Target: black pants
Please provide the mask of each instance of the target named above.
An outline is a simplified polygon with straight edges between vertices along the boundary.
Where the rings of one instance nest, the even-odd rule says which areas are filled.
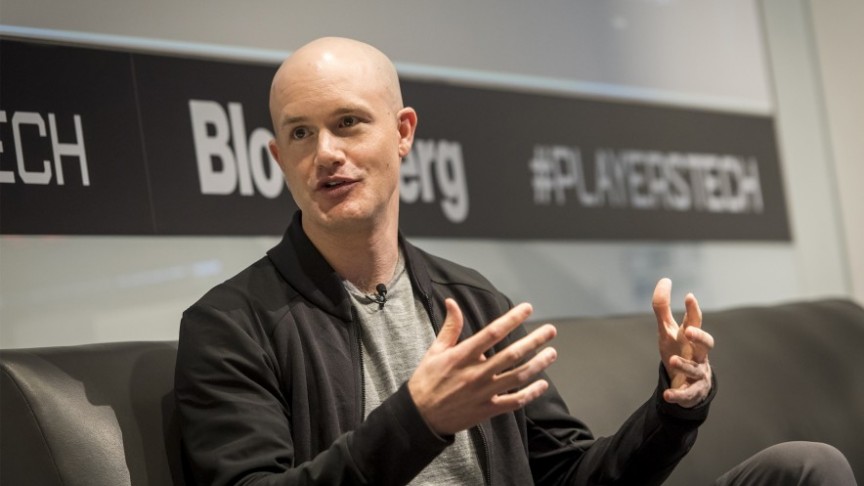
[[[756,454],[732,469],[715,481],[715,486],[814,486],[818,485],[831,486],[856,486],[856,481],[850,466],[844,455],[834,447],[825,444],[812,442],[787,442],[770,447]]]

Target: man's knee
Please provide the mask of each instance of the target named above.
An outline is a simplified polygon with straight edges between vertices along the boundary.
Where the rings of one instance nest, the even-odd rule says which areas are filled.
[[[824,443],[797,441],[778,444],[764,449],[722,477],[717,484],[739,485],[782,484],[814,486],[819,485],[857,485],[850,466],[844,455],[834,447]]]
[[[824,443],[798,441],[778,444],[767,449],[770,458],[768,462],[773,467],[779,468],[792,479],[798,478],[801,484],[855,484],[851,469],[847,459],[837,448]],[[841,482],[852,479],[851,483]]]
[[[822,443],[806,442],[805,452],[811,459],[811,462],[817,462],[812,459],[816,459],[821,466],[834,470],[849,470],[851,474],[851,467],[843,453],[831,445]]]

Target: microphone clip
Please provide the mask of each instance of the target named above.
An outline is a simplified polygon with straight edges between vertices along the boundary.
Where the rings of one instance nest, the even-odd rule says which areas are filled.
[[[383,309],[385,304],[387,300],[386,293],[387,295],[387,288],[383,283],[379,283],[376,287],[376,291],[375,300],[379,305],[379,309]]]

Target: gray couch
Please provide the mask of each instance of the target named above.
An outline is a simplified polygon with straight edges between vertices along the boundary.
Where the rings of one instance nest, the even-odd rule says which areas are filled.
[[[752,307],[705,313],[703,326],[717,341],[710,359],[718,378],[718,394],[694,447],[671,475],[665,484],[686,486],[705,484],[759,450],[780,441],[803,440],[826,442],[840,449],[848,457],[859,483],[864,479],[864,309],[850,301],[826,300],[767,307]],[[555,319],[560,334],[555,344],[560,356],[549,373],[573,413],[590,424],[595,435],[612,434],[629,414],[651,394],[655,383],[659,356],[656,346],[656,324],[652,315],[607,317],[600,319]]]
[[[184,484],[179,451],[179,440],[171,396],[176,342],[139,342],[0,351],[0,485],[80,485],[95,486]],[[666,483],[672,485],[708,484],[712,478],[763,447],[785,440],[811,440],[831,443],[847,455],[858,479],[864,477],[864,318],[864,309],[849,301],[835,300],[706,312],[705,325],[718,341],[711,359],[721,387],[707,423],[701,428],[699,441]],[[557,319],[559,360],[549,372],[574,414],[586,420],[598,435],[610,434],[652,391],[657,369],[656,326],[651,314],[633,316]]]

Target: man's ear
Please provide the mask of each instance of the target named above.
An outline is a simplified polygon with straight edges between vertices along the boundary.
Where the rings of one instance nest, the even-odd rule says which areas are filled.
[[[284,175],[285,171],[285,168],[279,156],[279,151],[277,143],[275,139],[271,139],[268,144],[268,148],[272,157],[278,164]]]
[[[407,156],[413,144],[414,135],[417,127],[418,119],[416,111],[410,107],[404,107],[397,114],[398,131],[400,136],[399,147],[399,155],[403,158]]]

